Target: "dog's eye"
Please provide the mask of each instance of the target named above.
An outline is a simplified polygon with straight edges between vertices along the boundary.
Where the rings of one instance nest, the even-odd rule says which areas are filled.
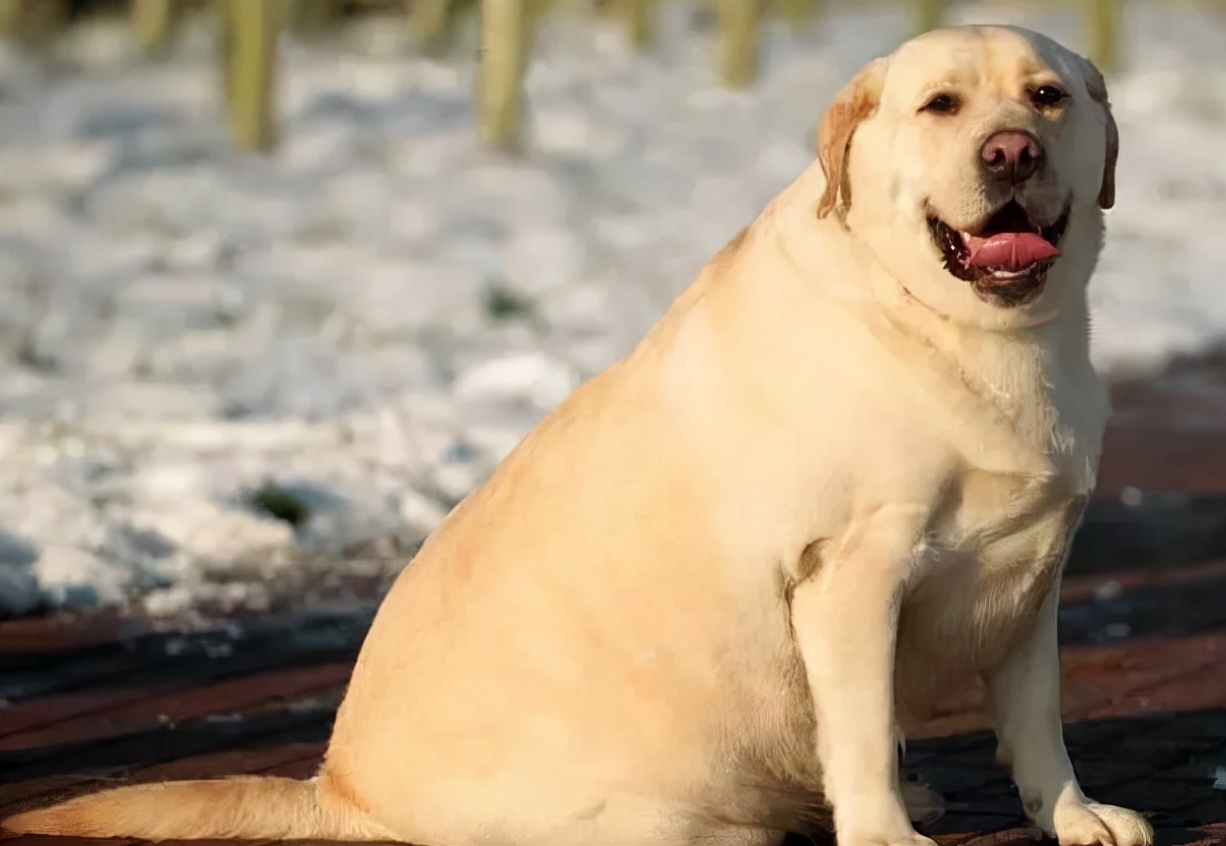
[[[1039,107],[1050,107],[1058,104],[1067,97],[1066,93],[1057,87],[1049,85],[1044,85],[1031,92],[1031,98],[1033,103]]]
[[[956,112],[958,108],[958,101],[953,95],[946,93],[941,93],[933,97],[922,107],[921,111],[933,112],[943,114],[951,114]]]

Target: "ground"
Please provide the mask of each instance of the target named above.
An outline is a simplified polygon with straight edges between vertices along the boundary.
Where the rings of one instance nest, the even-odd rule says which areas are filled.
[[[1226,450],[1226,396],[1211,387],[1226,382],[1226,365],[1205,359],[1177,367],[1162,381],[1117,385],[1115,422],[1109,432],[1100,490],[1077,541],[1063,593],[1061,620],[1065,715],[1069,745],[1085,788],[1098,799],[1133,807],[1149,815],[1164,846],[1226,844]],[[371,614],[369,603],[343,614],[238,616],[185,630],[170,624],[114,614],[65,614],[0,623],[0,814],[110,783],[255,773],[308,776],[319,763],[331,719]],[[1010,781],[994,767],[978,689],[955,691],[943,711],[908,743],[906,766],[946,796],[947,811],[928,832],[949,846],[1021,843],[1031,839]],[[5,846],[61,846],[62,841],[26,836],[5,841]]]
[[[524,155],[502,156],[479,141],[472,112],[474,42],[434,60],[394,43],[399,25],[339,43],[285,44],[278,104],[281,144],[271,157],[236,156],[225,132],[215,46],[206,31],[188,30],[162,62],[139,55],[127,31],[96,25],[68,36],[51,67],[0,44],[0,518],[0,615],[138,601],[147,615],[176,616],[192,610],[318,609],[391,575],[447,510],[481,480],[532,424],[578,384],[628,351],[722,245],[814,160],[817,120],[840,86],[869,58],[890,52],[914,27],[910,3],[834,3],[806,33],[763,27],[761,77],[748,91],[726,91],[712,70],[716,37],[708,3],[662,2],[657,38],[643,54],[629,49],[619,21],[550,17],[538,33],[526,81],[528,126]],[[1226,20],[1212,4],[1143,0],[1125,5],[1121,70],[1107,75],[1121,136],[1117,206],[1109,213],[1106,248],[1091,289],[1094,360],[1114,378],[1137,367],[1160,370],[1173,355],[1201,353],[1226,337],[1226,180],[1220,152],[1226,142]],[[956,22],[1019,22],[1083,47],[1080,4],[964,2],[950,6]]]

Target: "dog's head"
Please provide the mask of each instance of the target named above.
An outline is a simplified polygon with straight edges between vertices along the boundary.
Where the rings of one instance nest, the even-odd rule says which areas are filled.
[[[836,210],[852,233],[866,244],[913,296],[958,322],[993,328],[1009,328],[1048,319],[1069,296],[1082,296],[1102,241],[1102,210],[1113,205],[1118,138],[1103,78],[1090,62],[1039,34],[1008,27],[959,27],[930,32],[904,44],[893,55],[870,63],[841,91],[821,122],[818,154],[828,182],[817,211],[823,217]]]

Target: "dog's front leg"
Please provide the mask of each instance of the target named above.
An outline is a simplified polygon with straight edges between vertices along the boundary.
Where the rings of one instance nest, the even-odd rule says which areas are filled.
[[[1089,801],[1079,786],[1064,742],[1060,709],[1060,674],[1057,639],[1058,580],[1044,600],[1031,634],[987,678],[998,743],[997,762],[1011,767],[1027,816],[1062,845],[1099,844],[1103,846],[1149,846],[1153,841],[1153,829],[1143,817],[1133,811]]]
[[[792,625],[805,666],[816,713],[818,754],[826,796],[832,805],[839,846],[934,846],[933,841],[915,833],[899,792],[895,722],[894,667],[899,611],[906,575],[912,560],[913,533],[890,526],[865,526],[831,560],[822,562],[814,574],[795,586],[791,602]]]

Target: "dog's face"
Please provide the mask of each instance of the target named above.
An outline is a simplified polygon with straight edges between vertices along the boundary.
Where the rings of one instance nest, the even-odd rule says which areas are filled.
[[[1102,242],[1101,209],[1112,206],[1118,141],[1103,79],[1091,63],[1039,34],[1006,27],[961,27],[931,32],[904,44],[895,54],[867,65],[840,94],[823,119],[818,149],[828,184],[817,213],[824,216],[837,207],[848,228],[868,246],[913,296],[960,323],[1005,329],[1049,320],[1070,297],[1082,297]]]

